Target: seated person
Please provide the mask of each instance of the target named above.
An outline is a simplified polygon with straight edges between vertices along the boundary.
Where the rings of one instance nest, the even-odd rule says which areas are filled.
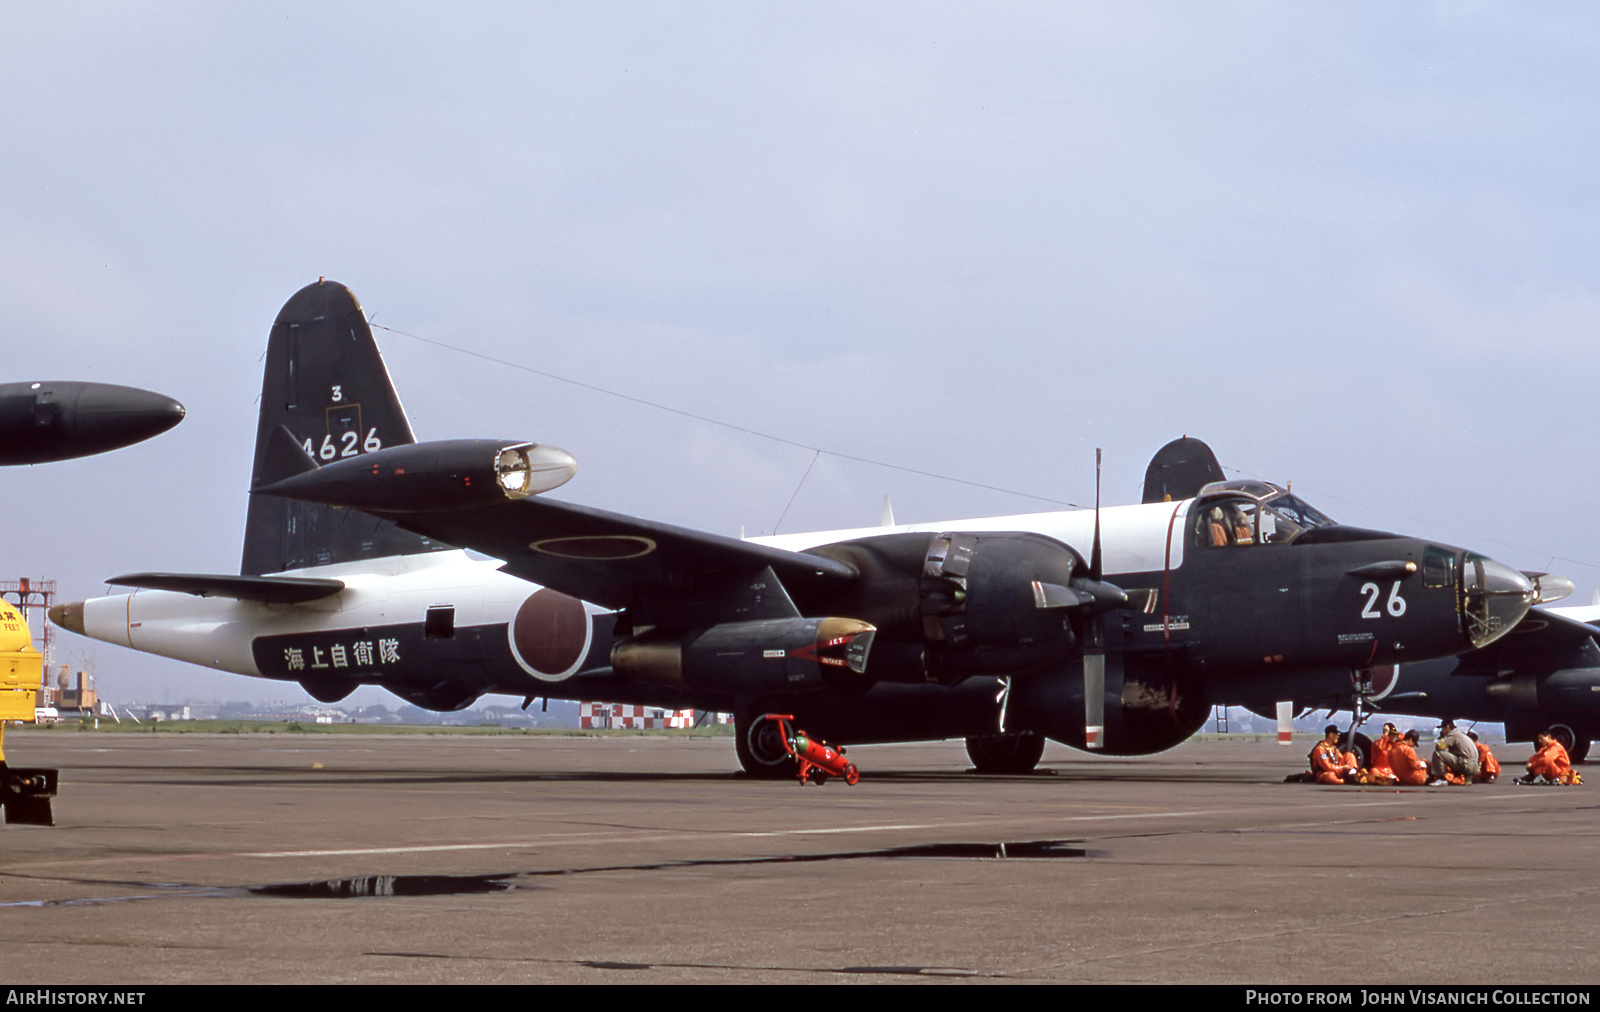
[[[1325,729],[1325,738],[1313,748],[1310,758],[1316,782],[1321,784],[1338,785],[1356,782],[1359,775],[1359,768],[1354,756],[1340,750],[1339,745],[1339,731],[1337,726],[1330,724]]]
[[[1526,763],[1527,776],[1517,782],[1522,783],[1538,782],[1539,778],[1552,783],[1564,783],[1571,779],[1571,767],[1569,757],[1564,747],[1549,732],[1541,731],[1535,738],[1534,745],[1538,751]]]
[[[1396,776],[1399,784],[1410,786],[1420,786],[1428,783],[1428,766],[1417,755],[1415,751],[1420,741],[1420,735],[1416,730],[1410,730],[1390,748],[1388,756],[1391,768]]]
[[[1396,743],[1400,742],[1400,734],[1393,723],[1385,723],[1380,738],[1372,742],[1370,750],[1370,765],[1367,782],[1374,784],[1396,784],[1398,780],[1390,764],[1390,753]]]
[[[1476,732],[1468,731],[1468,737],[1474,742],[1479,754],[1479,772],[1476,778],[1477,782],[1484,783],[1493,783],[1498,777],[1501,771],[1500,765],[1488,747],[1478,739]]]

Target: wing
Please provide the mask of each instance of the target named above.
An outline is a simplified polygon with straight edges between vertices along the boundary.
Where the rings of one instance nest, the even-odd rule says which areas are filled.
[[[428,513],[384,514],[405,529],[504,560],[504,571],[609,608],[651,607],[659,610],[674,600],[681,605],[707,595],[720,600],[732,586],[742,586],[769,569],[779,582],[792,590],[850,583],[857,578],[857,571],[847,563],[806,553],[799,553],[548,499],[532,498],[485,507]],[[771,587],[771,595],[783,594],[783,587]]]

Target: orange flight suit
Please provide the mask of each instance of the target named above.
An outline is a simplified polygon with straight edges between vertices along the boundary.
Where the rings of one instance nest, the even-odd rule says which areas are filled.
[[[1369,750],[1369,759],[1368,782],[1374,784],[1394,784],[1397,780],[1390,763],[1390,751],[1398,738],[1392,740],[1383,735],[1373,741]]]
[[[1417,757],[1414,749],[1402,739],[1391,746],[1388,756],[1389,763],[1400,784],[1411,786],[1425,785],[1428,781],[1428,768],[1426,763]]]
[[[1354,756],[1339,751],[1337,745],[1320,742],[1312,751],[1311,760],[1317,783],[1332,785],[1342,785],[1348,782],[1346,774],[1356,772],[1358,768]]]
[[[1552,741],[1527,761],[1528,776],[1542,776],[1552,780],[1562,780],[1570,771],[1571,767],[1568,755],[1564,747],[1558,741]]]
[[[1399,739],[1391,740],[1384,736],[1380,736],[1380,738],[1373,741],[1369,750],[1370,758],[1370,770],[1374,773],[1389,774],[1393,772],[1389,758],[1392,747]]]
[[[1496,780],[1501,771],[1500,765],[1488,747],[1480,741],[1476,745],[1479,755],[1479,773],[1476,778],[1478,782],[1488,783]]]

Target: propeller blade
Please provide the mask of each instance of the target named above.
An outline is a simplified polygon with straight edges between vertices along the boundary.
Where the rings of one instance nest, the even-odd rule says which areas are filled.
[[[1096,485],[1094,526],[1091,559],[1090,564],[1090,578],[1099,583],[1103,578],[1100,514],[1101,461],[1102,455],[1102,448],[1096,448]]]
[[[1005,723],[1012,681],[1010,675],[1003,677],[1001,687],[995,699],[1000,707],[998,729],[1000,733],[1005,733]]]
[[[1280,745],[1286,746],[1291,744],[1292,736],[1292,728],[1291,724],[1294,710],[1294,705],[1292,701],[1281,701],[1276,703],[1276,710],[1278,741]]]
[[[1085,701],[1085,741],[1087,750],[1100,750],[1104,744],[1105,653],[1101,652],[1085,653],[1083,662]]]

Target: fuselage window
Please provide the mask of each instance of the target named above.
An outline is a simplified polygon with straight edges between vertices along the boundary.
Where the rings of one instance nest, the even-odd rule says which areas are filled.
[[[1428,588],[1444,588],[1453,586],[1456,559],[1454,552],[1435,547],[1428,547],[1424,553],[1423,576],[1424,586]]]

